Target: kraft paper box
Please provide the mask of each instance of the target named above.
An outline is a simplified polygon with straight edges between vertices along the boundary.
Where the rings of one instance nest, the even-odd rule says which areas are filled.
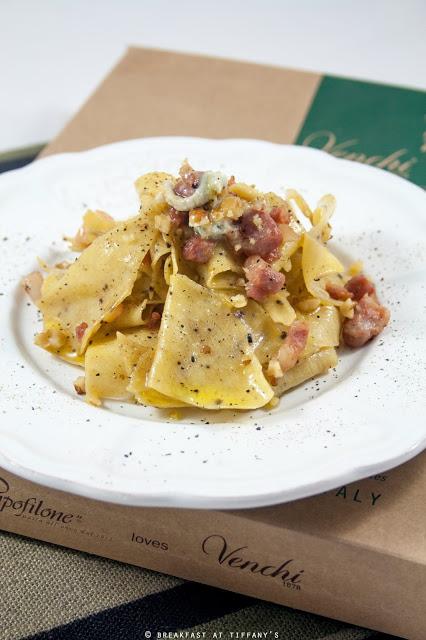
[[[123,507],[91,500],[35,485],[0,469],[0,528],[5,530],[232,590],[415,640],[426,638],[426,453],[398,468],[315,497],[269,508],[223,512]],[[421,185],[424,174],[423,127],[424,94],[416,91],[272,67],[132,48],[68,125],[41,155],[80,150],[128,138],[162,135],[191,135],[207,137],[246,137],[316,146],[336,155],[378,166]],[[188,93],[188,82],[198,76],[207,80]]]
[[[0,527],[5,530],[216,586],[416,640],[426,638],[426,511],[424,507],[426,482],[426,454],[422,454],[413,461],[389,472],[335,490],[319,496],[275,507],[227,512],[196,510],[180,510],[126,507],[93,501],[36,485],[0,469]]]

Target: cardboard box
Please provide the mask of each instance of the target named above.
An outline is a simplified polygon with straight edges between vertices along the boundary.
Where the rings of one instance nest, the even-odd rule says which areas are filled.
[[[315,497],[269,508],[223,512],[217,511],[138,508],[108,504],[41,487],[0,470],[0,527],[5,530],[216,586],[416,640],[426,638],[426,511],[424,507],[426,480],[426,453],[411,462],[391,471]]]
[[[316,497],[269,508],[225,512],[122,507],[83,498],[35,485],[0,469],[0,528],[5,530],[217,586],[415,640],[426,638],[426,515],[426,453],[396,469]],[[41,154],[84,149],[126,138],[159,135],[194,135],[212,137],[248,137],[325,147],[328,152],[376,165],[420,183],[422,174],[420,149],[423,127],[423,95],[419,92],[264,66],[132,48],[61,134]],[[193,92],[187,92],[189,78],[208,78]],[[377,118],[377,104],[382,104],[380,122]]]

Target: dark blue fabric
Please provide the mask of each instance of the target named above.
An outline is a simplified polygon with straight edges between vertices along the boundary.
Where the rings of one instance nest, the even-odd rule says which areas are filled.
[[[156,639],[157,633],[176,632],[190,629],[217,620],[218,631],[221,631],[220,618],[258,603],[256,599],[200,584],[188,582],[152,595],[91,615],[29,637],[23,640],[141,640],[145,638]],[[362,640],[402,640],[395,637],[366,630]],[[318,640],[324,635],[320,633],[316,638]],[[225,630],[224,639],[229,637]]]
[[[33,154],[31,155],[22,157],[8,160],[0,160],[0,173],[15,169],[20,168],[32,162],[35,158],[37,154]]]
[[[142,640],[146,631],[151,632],[153,639],[157,632],[166,632],[185,629],[214,620],[255,603],[255,599],[199,584],[189,582],[152,595],[97,613],[56,628],[31,636],[31,640]]]

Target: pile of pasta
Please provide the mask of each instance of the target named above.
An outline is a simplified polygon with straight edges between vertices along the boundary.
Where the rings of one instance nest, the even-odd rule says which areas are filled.
[[[172,205],[184,198],[173,190],[179,178],[155,171],[142,176],[135,183],[140,200],[138,215],[119,222],[101,211],[87,211],[77,235],[69,240],[71,249],[79,253],[75,260],[49,267],[43,263],[44,273],[36,303],[43,315],[44,329],[36,337],[36,345],[85,370],[75,383],[76,390],[97,406],[106,398],[131,401],[160,408],[195,406],[205,409],[253,409],[276,404],[278,397],[291,388],[336,366],[342,321],[354,315],[354,301],[333,299],[327,291],[328,284],[344,285],[360,268],[358,264],[347,269],[327,247],[331,231],[330,220],[335,208],[335,198],[325,195],[312,211],[297,191],[288,191],[284,199],[274,193],[262,193],[252,186],[214,175],[204,179],[204,187],[210,184],[209,201],[200,204],[191,195],[185,228],[176,224],[178,211]],[[264,211],[276,208],[286,212],[286,223],[281,225],[282,241],[272,265],[285,283],[279,290],[257,301],[248,295],[243,254],[227,240],[226,230],[235,226],[241,213],[249,207]],[[308,327],[307,337],[294,365],[283,372],[277,356],[296,321]],[[183,248],[189,233],[196,237],[214,237],[209,260],[200,262],[185,259]]]

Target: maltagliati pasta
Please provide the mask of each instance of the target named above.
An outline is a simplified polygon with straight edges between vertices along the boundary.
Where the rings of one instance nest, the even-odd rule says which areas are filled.
[[[336,349],[342,341],[351,348],[360,347],[380,333],[389,321],[389,311],[379,303],[373,283],[362,274],[360,263],[346,268],[327,246],[331,233],[330,220],[336,206],[333,195],[323,196],[313,211],[297,191],[288,191],[284,199],[272,192],[265,193],[216,171],[195,171],[185,160],[177,177],[161,172],[148,173],[135,181],[141,204],[137,216],[118,222],[104,212],[87,210],[78,233],[69,240],[71,250],[80,253],[74,261],[41,267],[44,273],[34,272],[23,281],[26,289],[43,315],[44,329],[35,337],[37,345],[85,370],[75,381],[75,390],[97,406],[106,398],[124,399],[161,408],[193,406],[208,409],[252,409],[274,404],[285,391],[337,365]],[[308,229],[300,221],[307,219]]]

